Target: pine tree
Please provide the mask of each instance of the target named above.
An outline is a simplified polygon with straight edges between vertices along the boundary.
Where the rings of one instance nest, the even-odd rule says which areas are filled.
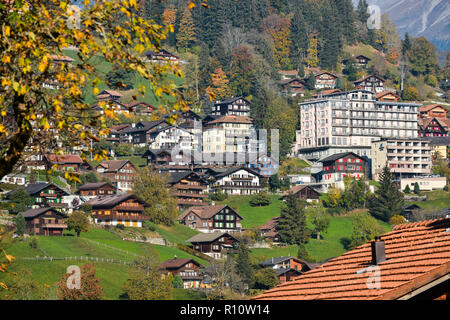
[[[420,191],[421,193],[420,189],[419,184],[416,182],[415,181],[414,188],[414,192],[416,195],[420,195]]]
[[[294,67],[298,67],[303,64],[301,64],[306,53],[306,50],[308,46],[308,36],[306,26],[306,24],[301,8],[297,8],[291,21],[290,32],[291,47],[290,50],[291,57],[291,61]]]
[[[404,190],[404,193],[409,194],[410,194],[411,190],[410,189],[409,184],[407,184]]]
[[[307,88],[310,90],[314,90],[315,89],[316,81],[315,77],[313,73],[314,72],[310,72],[309,76],[306,83],[307,84]]]
[[[250,251],[247,246],[243,243],[241,243],[238,249],[236,260],[236,269],[238,274],[244,282],[245,283],[250,287],[251,287],[254,280],[254,275],[253,270],[251,266],[250,259],[249,255]]]
[[[375,191],[375,195],[370,198],[369,203],[369,213],[376,218],[380,219],[386,222],[394,215],[403,213],[402,212],[403,201],[404,202],[402,193],[397,190],[395,183],[394,178],[387,165],[386,165],[380,175],[380,187]]]
[[[312,259],[304,244],[302,243],[301,243],[298,245],[297,258],[307,262],[312,262]]]
[[[193,18],[190,10],[186,7],[181,16],[180,23],[178,29],[177,40],[177,44],[178,48],[185,50],[191,47],[191,45],[195,42],[196,38],[196,34],[195,29]]]
[[[17,235],[22,236],[24,235],[26,227],[26,223],[23,215],[21,214],[23,213],[19,213],[15,218],[14,220],[16,229],[16,231],[15,231]]]
[[[295,196],[294,194],[290,193],[287,197],[285,206],[282,208],[281,213],[277,227],[277,231],[280,235],[282,241],[286,243],[293,244],[299,244],[306,243],[307,238],[306,229],[306,217],[304,203]]]
[[[411,41],[408,32],[406,32],[405,35],[404,40],[402,42],[402,55],[406,56],[407,54],[411,49]]]

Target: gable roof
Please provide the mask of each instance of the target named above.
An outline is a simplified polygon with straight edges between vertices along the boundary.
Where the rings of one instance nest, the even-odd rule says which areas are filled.
[[[226,104],[232,103],[240,99],[245,101],[249,104],[251,103],[248,100],[241,96],[238,97],[231,97],[223,100],[217,101],[216,100],[215,105]]]
[[[344,157],[351,154],[365,161],[366,161],[364,158],[352,152],[345,152],[343,153],[339,153],[331,155],[323,159],[319,160],[319,162],[323,162],[334,161]]]
[[[388,300],[398,299],[450,273],[450,218],[445,219],[433,220],[404,224],[395,226],[392,231],[380,237],[385,243],[385,250],[387,260],[378,264],[382,276],[379,278],[380,284],[380,289],[369,289],[367,283],[373,273],[364,271],[371,265],[372,256],[371,249],[371,243],[364,244],[305,273],[292,281],[280,285],[252,299],[303,300],[341,299]]]
[[[173,259],[169,259],[161,263],[160,267],[167,269],[178,269],[182,267],[188,263],[191,262],[195,264],[200,267],[203,266],[192,258],[186,258],[178,259],[180,258],[175,258]]]
[[[240,170],[244,170],[250,173],[259,177],[261,176],[260,174],[246,167],[233,167],[218,173],[215,176],[216,179],[219,179]]]
[[[32,195],[42,191],[43,190],[51,186],[52,186],[58,189],[64,193],[64,195],[68,195],[71,193],[59,187],[52,183],[44,182],[40,182],[33,184],[29,184],[24,188],[26,192],[30,195]],[[11,191],[7,193],[7,197],[13,194],[18,190],[21,188],[19,188]]]
[[[127,160],[104,160],[97,165],[97,169],[100,166],[105,168],[105,172],[115,172],[119,170],[127,163],[130,163],[134,168],[134,166],[131,161]]]
[[[111,183],[107,182],[98,182],[94,183],[87,183],[83,185],[81,185],[78,189],[78,191],[90,190],[94,190],[102,187],[108,185],[115,189],[115,188]]]
[[[42,207],[44,208],[29,209],[22,213],[23,217],[26,218],[33,218],[41,215],[49,211],[52,211],[65,217],[66,216],[62,213],[51,207]]]
[[[122,133],[127,134],[137,133],[152,130],[159,125],[167,121],[163,119],[162,120],[150,121],[142,121],[138,123],[137,123],[135,127],[130,126],[122,130]],[[139,127],[136,126],[139,125]]]
[[[82,164],[86,162],[78,155],[66,154],[68,155],[49,154],[44,155],[44,156],[49,162],[62,164],[67,163],[71,163]]]
[[[440,104],[433,104],[431,105],[423,106],[419,108],[419,110],[422,114],[422,112],[427,112],[438,107],[439,107],[443,108],[447,113],[448,111],[448,110]]]
[[[224,123],[234,123],[249,124],[253,124],[253,119],[247,116],[227,115],[223,115],[213,120],[208,122],[207,124]]]
[[[201,180],[201,177],[196,173],[192,171],[181,171],[179,172],[170,172],[169,175],[169,179],[168,183],[172,185],[173,184],[175,184],[181,180],[186,178],[191,174],[196,176],[200,178]]]
[[[400,98],[395,92],[389,91],[381,91],[383,92],[379,92],[375,94],[375,98],[378,99],[379,99],[385,96],[390,94],[395,96],[396,98]]]
[[[131,198],[137,200],[139,203],[144,205],[144,207],[148,206],[148,204],[144,201],[135,195],[133,194],[122,194],[118,195],[114,195],[98,196],[86,202],[86,204],[87,204],[91,205],[93,209],[100,208],[108,208],[113,207],[118,204]]]
[[[353,82],[354,84],[359,83],[366,80],[367,79],[371,77],[374,77],[382,81],[382,82],[386,82],[384,81],[386,80],[381,77],[376,75],[369,75],[367,76],[366,76],[360,79]]]
[[[220,238],[223,236],[228,236],[232,238],[237,241],[239,241],[228,233],[226,232],[214,232],[212,233],[201,233],[194,236],[185,241],[186,242],[192,243],[209,242],[215,241],[215,240]]]
[[[262,225],[259,229],[262,230],[266,230],[275,228],[277,226],[279,218],[280,218],[279,216],[271,218],[268,222],[267,222]]]
[[[291,192],[294,194],[295,194],[306,188],[308,188],[320,195],[320,192],[316,191],[315,189],[308,185],[302,184],[298,185],[293,186],[291,189],[290,189],[284,192],[283,192],[282,196],[286,196],[290,194]]]
[[[266,260],[262,261],[259,265],[263,267],[272,266],[287,261],[291,259],[297,260],[298,262],[303,263],[303,261],[297,258],[291,256],[287,256],[285,257],[281,256],[279,257],[273,257]]]
[[[244,219],[236,211],[227,205],[215,205],[213,206],[199,206],[191,207],[186,210],[178,217],[177,216],[177,220],[183,220],[191,211],[202,219],[209,219],[211,218],[225,208],[228,208],[234,212],[240,219]]]

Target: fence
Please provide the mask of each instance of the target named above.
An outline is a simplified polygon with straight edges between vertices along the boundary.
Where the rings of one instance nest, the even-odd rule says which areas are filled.
[[[119,264],[125,264],[129,265],[133,264],[133,262],[115,259],[100,257],[75,256],[69,257],[59,257],[61,258],[54,257],[44,256],[46,257],[42,257],[36,256],[38,257],[23,257],[18,259],[37,261],[68,261],[68,260],[92,262],[114,263]]]
[[[142,257],[141,255],[137,254],[112,246],[99,242],[89,239],[83,239],[89,242],[96,243],[94,244],[98,245],[114,250],[125,254],[130,255],[137,257]]]

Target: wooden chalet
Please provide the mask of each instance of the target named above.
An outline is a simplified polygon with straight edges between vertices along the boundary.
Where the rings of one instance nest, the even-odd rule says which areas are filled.
[[[169,172],[169,179],[168,183],[172,193],[177,199],[177,204],[179,209],[182,210],[188,208],[192,206],[208,206],[207,198],[208,196],[205,192],[207,188],[207,182],[197,174],[191,171],[183,171],[181,172]]]
[[[288,94],[292,96],[298,96],[303,97],[304,95],[305,88],[306,84],[304,80],[299,78],[296,78],[292,79],[284,79],[280,81],[281,92],[285,94]]]
[[[312,187],[308,185],[296,185],[289,190],[284,192],[281,197],[286,197],[291,193],[295,195],[297,199],[303,200],[309,202],[318,202],[320,198],[321,194],[321,193],[317,191]]]
[[[262,188],[260,182],[261,175],[255,171],[245,167],[234,167],[221,172],[220,171],[211,177],[212,184],[211,182],[210,188],[211,192],[215,193],[221,190],[226,193],[232,195],[249,195],[259,193]]]
[[[99,175],[109,180],[116,188],[124,191],[128,191],[132,189],[132,185],[134,178],[137,174],[137,170],[131,161],[127,160],[110,160],[106,161],[103,161],[97,165],[96,170]]]
[[[194,236],[187,240],[186,241],[187,243],[191,243],[191,247],[195,250],[205,254],[215,259],[220,259],[225,257],[227,253],[232,252],[236,250],[239,244],[239,240],[238,240],[228,233],[216,232],[212,233],[201,233]]]
[[[384,91],[384,86],[385,80],[382,78],[378,76],[374,75],[370,75],[356,81],[354,81],[355,89],[359,89],[379,93]]]
[[[315,87],[316,89],[335,88],[338,77],[334,74],[330,72],[325,71],[321,71],[319,72],[314,74],[314,75],[316,82]]]
[[[117,91],[113,90],[105,89],[106,90],[102,90],[96,97],[97,101],[103,101],[120,102],[120,100],[123,96],[123,94]]]
[[[192,162],[192,154],[186,154],[181,151],[173,158],[171,150],[160,149],[149,149],[141,156],[147,159],[147,166],[154,166],[158,167],[163,166],[172,166],[181,165],[185,167],[185,170],[189,169],[189,166]]]
[[[274,217],[260,227],[261,235],[264,237],[265,241],[270,241],[274,243],[279,243],[281,242],[281,238],[276,228],[280,217],[278,217],[280,216]]]
[[[64,220],[66,217],[64,214],[53,208],[49,207],[30,209],[22,213],[26,223],[25,232],[30,235],[51,236],[62,236],[65,229],[67,229],[67,226]]]
[[[375,97],[377,101],[396,102],[400,100],[400,95],[399,97],[396,93],[388,91],[384,91],[376,93]]]
[[[92,170],[92,168],[87,161],[83,160],[79,155],[74,155],[68,154],[64,155],[50,154],[46,154],[44,157],[44,162],[46,167],[49,168],[56,166],[58,171],[71,172],[83,172],[87,171]]]
[[[132,125],[122,130],[120,134],[121,138],[121,141],[131,143],[135,145],[140,145],[144,146],[153,142],[152,133],[157,132],[158,130],[171,126],[164,120],[158,120],[156,121],[142,121]]]
[[[52,183],[42,182],[32,184],[28,184],[24,189],[34,200],[33,208],[43,207],[66,208],[67,204],[63,202],[63,197],[70,195],[70,193],[57,186]],[[9,199],[18,189],[8,192],[6,196]]]
[[[432,118],[420,118],[418,121],[419,132],[418,133],[420,137],[445,137],[449,136],[450,126],[450,118],[438,118],[434,117]]]
[[[144,215],[144,208],[148,206],[148,204],[133,194],[122,194],[118,195],[98,196],[86,202],[86,203],[92,207],[92,213],[95,223],[103,225],[117,225],[121,224],[128,227],[142,227],[142,222],[149,219],[149,217]]]
[[[180,223],[198,231],[207,233],[210,232],[240,232],[242,228],[241,221],[243,218],[233,209],[227,205],[213,205],[211,206],[207,206],[191,207],[183,212],[177,219]]]
[[[80,186],[77,191],[77,194],[84,197],[93,197],[107,195],[111,195],[115,194],[116,190],[116,189],[111,183],[107,182],[97,182],[95,183],[87,183],[83,185]]]
[[[152,115],[155,108],[151,105],[145,102],[141,101],[135,101],[124,105],[136,115],[141,116],[145,116],[149,117]]]
[[[448,109],[441,105],[437,104],[432,104],[434,105],[429,105],[420,107],[419,110],[419,116],[423,118],[446,118],[448,113]]]
[[[275,270],[280,283],[283,283],[289,281],[312,269],[311,265],[297,258],[293,257],[273,257],[260,263],[259,265],[264,268],[271,268]]]
[[[174,63],[178,63],[180,58],[167,50],[163,49],[158,50],[160,51],[148,51],[143,54],[151,61],[149,62],[169,63],[169,62]]]
[[[216,101],[213,107],[211,115],[216,116],[223,116],[230,115],[243,116],[248,117],[250,114],[250,102],[243,97],[232,97],[227,99]]]
[[[203,277],[199,273],[199,271],[203,266],[195,260],[190,258],[186,258],[180,259],[175,256],[173,259],[169,259],[163,262],[160,267],[166,275],[180,276],[183,282],[183,289],[195,288],[199,288],[202,282]]]

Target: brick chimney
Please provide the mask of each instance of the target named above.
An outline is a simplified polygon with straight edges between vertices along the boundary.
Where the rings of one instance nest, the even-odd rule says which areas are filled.
[[[386,259],[385,248],[385,244],[383,240],[382,241],[380,236],[376,237],[375,236],[375,240],[371,242],[372,260],[372,265],[377,265],[385,261]]]

